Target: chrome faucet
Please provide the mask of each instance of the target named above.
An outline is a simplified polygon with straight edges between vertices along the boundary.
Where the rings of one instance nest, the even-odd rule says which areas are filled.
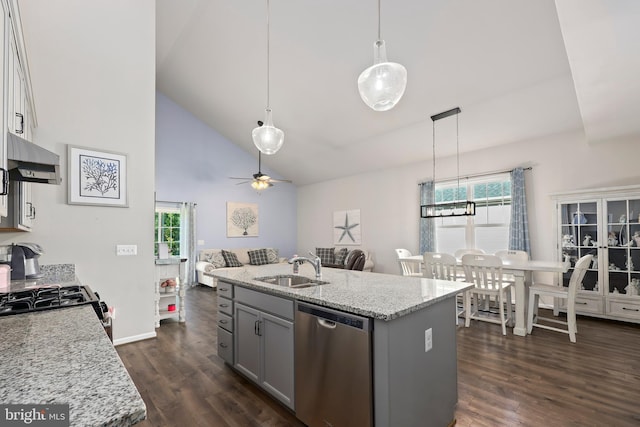
[[[295,255],[290,259],[288,261],[289,264],[293,264],[293,273],[296,274],[298,273],[298,265],[306,261],[313,265],[316,275],[316,279],[322,279],[321,264],[321,258],[311,252],[308,253],[314,258],[303,257]]]

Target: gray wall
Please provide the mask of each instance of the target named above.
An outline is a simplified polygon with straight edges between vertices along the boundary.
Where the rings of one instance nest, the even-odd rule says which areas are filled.
[[[250,177],[258,171],[257,149],[252,153],[247,153],[162,94],[158,92],[156,107],[156,199],[164,201],[188,201],[197,203],[197,239],[205,242],[197,248],[272,247],[278,248],[281,256],[290,256],[296,252],[297,210],[296,188],[293,184],[281,183],[259,193],[252,189],[248,183],[237,185],[238,181],[230,180],[229,176]],[[226,202],[257,203],[259,213],[259,237],[226,238]],[[262,163],[262,172],[276,178],[280,177]],[[247,138],[251,138],[251,129],[247,129]]]
[[[62,156],[63,185],[58,186],[35,184],[34,190],[37,212],[35,230],[30,233],[13,233],[0,235],[3,244],[19,241],[33,241],[41,244],[46,252],[40,259],[41,264],[74,263],[79,278],[98,292],[105,301],[117,309],[113,332],[116,342],[155,336],[154,319],[154,257],[153,253],[155,78],[155,1],[96,0],[89,2],[82,0],[31,0],[20,2],[26,47],[30,68],[39,125],[35,133],[35,142]],[[113,151],[128,154],[128,179],[129,207],[123,208],[67,205],[66,150],[68,144]],[[115,257],[116,244],[137,244],[138,256]]]

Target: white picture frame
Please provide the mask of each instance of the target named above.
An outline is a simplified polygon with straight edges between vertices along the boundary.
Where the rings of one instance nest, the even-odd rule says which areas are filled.
[[[68,165],[68,205],[84,205],[118,207],[128,207],[127,176],[127,155],[125,154],[70,145],[68,145],[68,155],[67,159]]]
[[[257,204],[249,203],[227,202],[227,237],[257,237],[259,228],[258,229],[259,217]]]
[[[335,211],[333,215],[333,227],[334,245],[361,245],[361,231],[360,210],[356,209],[352,210]]]

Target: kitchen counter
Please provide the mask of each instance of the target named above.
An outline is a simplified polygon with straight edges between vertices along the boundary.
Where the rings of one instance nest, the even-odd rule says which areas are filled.
[[[235,284],[269,293],[312,303],[381,320],[389,321],[428,307],[472,287],[472,284],[387,274],[328,268],[322,268],[322,280],[329,282],[328,284],[303,288],[290,288],[254,280],[255,277],[292,274],[292,265],[280,263],[257,266],[246,266],[218,271],[214,270],[205,274]],[[314,268],[307,263],[300,265],[299,275],[315,278]]]
[[[146,418],[145,404],[105,332],[91,305],[85,305],[66,308],[0,317],[0,361],[0,404],[70,404],[70,426],[129,426]]]
[[[313,406],[323,413],[309,415],[309,404],[302,403],[302,422],[345,413],[330,401],[335,393],[325,393],[321,387],[301,388],[298,381],[310,382],[298,376],[299,362],[295,359],[296,375],[290,363],[284,363],[288,368],[279,369],[267,363],[269,357],[261,356],[266,351],[274,360],[292,360],[304,351],[321,352],[320,359],[340,351],[323,341],[315,344],[299,335],[290,317],[300,306],[286,300],[301,301],[367,317],[373,321],[368,352],[352,353],[348,346],[351,341],[338,334],[332,343],[343,347],[344,357],[362,358],[364,364],[369,356],[371,361],[371,391],[357,390],[365,396],[358,407],[362,410],[369,400],[375,427],[407,426],[438,427],[455,424],[454,416],[457,400],[456,315],[456,295],[474,286],[467,283],[329,268],[322,268],[322,280],[330,283],[303,288],[291,288],[258,281],[255,277],[292,275],[292,265],[282,263],[217,270],[206,273],[217,278],[220,284],[221,318],[226,323],[219,323],[218,336],[221,357],[233,367],[297,412],[299,403],[320,398]],[[336,386],[347,390],[362,383],[346,374],[336,374],[340,377]],[[314,279],[315,271],[311,265],[305,263],[300,266],[299,275]],[[342,364],[327,362],[335,374]],[[249,288],[267,295],[248,293],[240,288]],[[293,318],[296,325],[300,319],[297,310]],[[318,367],[323,374],[327,367]],[[234,286],[221,286],[224,282]],[[233,325],[231,330],[228,325],[231,320]],[[331,347],[333,353],[325,354]],[[290,383],[295,376],[295,386]],[[294,329],[295,336],[288,335]]]

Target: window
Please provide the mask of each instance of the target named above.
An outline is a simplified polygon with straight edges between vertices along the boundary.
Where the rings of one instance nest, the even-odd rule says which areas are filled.
[[[488,253],[494,253],[499,250],[508,249],[511,196],[510,174],[499,174],[476,179],[466,180],[460,183],[459,192],[457,181],[436,183],[435,188],[435,203],[472,200],[476,203],[476,216],[447,217],[435,219],[436,237],[436,250],[440,252],[453,253],[458,249],[465,248],[476,248],[481,249]]]
[[[158,243],[167,243],[168,245],[170,256],[180,256],[180,230],[181,226],[180,221],[180,208],[162,207],[157,206],[155,213],[155,231],[154,252],[157,257],[158,255]]]

